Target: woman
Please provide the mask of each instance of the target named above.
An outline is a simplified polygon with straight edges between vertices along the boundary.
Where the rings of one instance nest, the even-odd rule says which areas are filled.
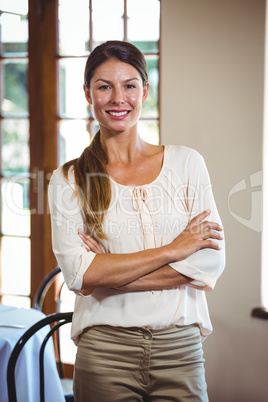
[[[69,162],[54,172],[50,183],[49,196],[52,221],[53,249],[69,288],[77,293],[72,326],[72,337],[78,348],[75,366],[74,385],[75,400],[100,402],[115,401],[207,401],[203,354],[201,341],[212,331],[204,290],[211,290],[224,268],[224,245],[221,222],[216,208],[206,167],[202,157],[194,150],[181,146],[156,146],[146,143],[139,137],[137,126],[143,102],[147,99],[149,85],[145,59],[138,49],[126,42],[110,41],[97,47],[90,55],[86,64],[84,91],[87,100],[93,107],[100,129],[79,158]]]

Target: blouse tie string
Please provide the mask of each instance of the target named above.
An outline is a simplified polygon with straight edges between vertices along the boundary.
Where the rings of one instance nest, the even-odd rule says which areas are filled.
[[[147,197],[147,193],[145,189],[141,187],[137,187],[133,189],[133,207],[135,211],[141,211],[143,207],[143,203],[145,203]]]
[[[142,187],[137,187],[132,190],[133,197],[132,201],[133,205],[133,209],[137,212],[140,222],[143,236],[144,244],[144,249],[153,248],[157,247],[156,236],[155,238],[153,216],[148,200],[148,195],[146,190]]]

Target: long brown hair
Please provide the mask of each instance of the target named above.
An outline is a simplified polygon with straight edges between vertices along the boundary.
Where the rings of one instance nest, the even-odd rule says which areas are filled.
[[[84,224],[84,231],[96,239],[108,239],[103,230],[103,225],[105,214],[109,207],[111,200],[111,184],[106,167],[108,160],[106,153],[101,145],[100,138],[100,130],[95,135],[90,144],[83,152],[80,157],[64,164],[63,171],[65,178],[68,179],[68,173],[71,166],[73,168],[76,185],[75,197],[77,195],[81,207]],[[146,62],[142,53],[133,45],[127,42],[117,41],[108,41],[95,48],[88,58],[85,69],[84,78],[85,85],[89,90],[91,78],[94,74],[96,69],[103,63],[113,58],[131,65],[140,73],[144,87],[148,80],[148,75]]]

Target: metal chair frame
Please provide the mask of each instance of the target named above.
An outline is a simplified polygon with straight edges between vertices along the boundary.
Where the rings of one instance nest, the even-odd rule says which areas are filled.
[[[61,270],[59,266],[57,266],[50,272],[45,276],[37,290],[35,296],[34,295],[33,308],[34,308],[42,312],[42,308],[45,296],[47,292],[51,286],[55,281],[57,276],[61,273]]]
[[[42,328],[50,324],[56,323],[51,329],[45,337],[42,343],[40,350],[39,358],[40,376],[40,401],[43,402],[45,401],[44,388],[44,355],[45,347],[49,339],[55,331],[59,329],[63,325],[72,321],[73,312],[64,312],[62,313],[54,313],[49,315],[43,319],[39,321],[29,328],[21,337],[16,344],[13,350],[9,359],[7,371],[7,378],[8,392],[9,402],[17,402],[16,388],[15,375],[15,369],[18,357],[23,347],[30,338],[38,331]]]
[[[33,304],[33,308],[38,309],[36,310],[42,311],[42,309],[45,297],[49,289],[53,284],[56,280],[57,276],[61,273],[61,267],[57,266],[46,275],[40,284],[38,288],[34,297]],[[58,330],[56,336],[57,349],[58,357],[58,367],[60,378],[63,379],[64,377],[64,373],[63,364],[61,358],[60,339],[60,335]],[[57,297],[57,312],[60,312],[60,302],[61,304],[60,296],[63,285],[64,285],[64,280],[60,286]]]

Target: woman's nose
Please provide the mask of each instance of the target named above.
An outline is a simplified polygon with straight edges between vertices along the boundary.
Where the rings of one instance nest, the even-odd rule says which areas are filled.
[[[111,98],[112,103],[117,104],[121,104],[125,102],[124,97],[124,93],[122,89],[120,88],[114,88],[112,92],[112,100]]]

